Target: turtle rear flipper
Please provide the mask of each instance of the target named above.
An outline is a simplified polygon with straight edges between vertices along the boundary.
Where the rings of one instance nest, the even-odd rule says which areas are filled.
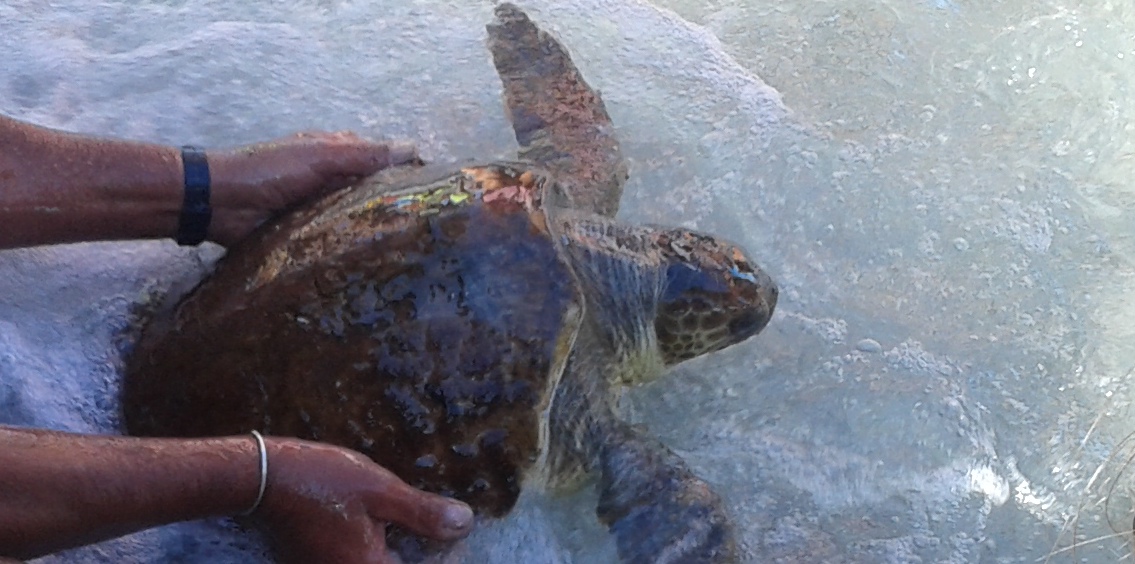
[[[598,516],[614,536],[620,559],[628,563],[722,563],[739,561],[733,530],[720,498],[701,480],[694,475],[680,458],[657,440],[625,422],[613,420],[600,452]]]
[[[572,200],[572,207],[612,217],[616,214],[627,173],[627,167],[614,134],[614,129],[601,98],[585,81],[560,43],[533,24],[526,14],[514,5],[505,3],[495,7],[496,22],[488,25],[489,45],[503,88],[505,105],[519,145],[521,158],[535,162],[552,172]]]

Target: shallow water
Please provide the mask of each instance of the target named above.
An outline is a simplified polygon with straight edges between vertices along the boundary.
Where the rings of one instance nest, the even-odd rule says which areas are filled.
[[[1135,11],[1123,3],[965,2],[958,0],[633,2],[521,2],[568,46],[589,81],[602,90],[633,168],[622,217],[706,229],[741,241],[782,286],[779,312],[763,335],[740,346],[678,368],[671,377],[628,394],[625,410],[663,437],[731,502],[750,560],[800,562],[1031,562],[1082,541],[1131,528],[1131,472],[1102,504],[1132,449],[1122,442],[1135,428],[1129,375],[1135,365],[1134,272],[1131,87],[1135,82]],[[232,145],[317,127],[416,139],[432,162],[507,153],[514,145],[499,104],[499,86],[483,43],[490,2],[303,2],[285,10],[270,2],[71,2],[0,5],[0,112],[71,130],[182,144]],[[200,278],[217,250],[184,251],[169,243],[81,245],[0,253],[0,421],[83,431],[116,431],[117,359],[113,342],[131,307],[152,291]],[[469,547],[471,561],[586,562],[610,560],[612,548],[593,518],[591,492],[556,503],[530,495],[515,518],[480,531]],[[257,544],[221,521],[154,531],[44,561],[244,561]],[[1051,561],[1115,562],[1130,551],[1125,539],[1108,539],[1054,554]]]

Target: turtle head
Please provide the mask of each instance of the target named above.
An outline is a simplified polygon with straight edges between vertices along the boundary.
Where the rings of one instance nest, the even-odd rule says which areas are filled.
[[[659,233],[658,247],[664,255],[664,281],[659,299],[655,328],[659,350],[665,364],[670,365],[738,343],[759,332],[766,326],[775,308],[778,292],[776,284],[737,246],[710,236],[682,229],[673,229]]]

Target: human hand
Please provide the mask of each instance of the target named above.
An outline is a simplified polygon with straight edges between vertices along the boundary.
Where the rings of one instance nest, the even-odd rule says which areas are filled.
[[[473,513],[464,503],[415,489],[359,453],[333,446],[294,439],[270,437],[266,439],[269,457],[268,487],[261,505],[255,514],[267,527],[280,561],[286,563],[334,562],[344,564],[384,564],[398,561],[387,550],[385,542],[386,523],[395,523],[424,536],[439,540],[456,540],[467,535],[473,526]]]
[[[328,191],[343,188],[386,167],[417,161],[416,149],[412,144],[404,142],[378,143],[366,140],[350,132],[303,132],[274,141],[223,151],[207,151],[212,183],[213,218],[208,235],[209,240],[228,246],[244,237],[263,221],[292,206]]]

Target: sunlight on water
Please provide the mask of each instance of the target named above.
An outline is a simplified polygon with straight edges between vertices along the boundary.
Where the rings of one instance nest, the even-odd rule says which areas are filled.
[[[948,516],[911,556],[971,561],[979,557],[1038,557],[1073,544],[1071,531],[1058,528],[1077,514],[1079,540],[1130,529],[1130,474],[1119,482],[1107,517],[1099,505],[1129,452],[1116,447],[1132,431],[1130,373],[1135,361],[1131,300],[1133,239],[1131,87],[1135,82],[1135,12],[1126,4],[897,2],[705,3],[676,1],[659,3],[714,33],[737,62],[778,90],[800,120],[830,140],[829,151],[862,155],[862,168],[844,168],[835,156],[827,188],[848,195],[843,209],[821,205],[802,212],[804,224],[825,225],[842,240],[839,254],[823,260],[824,273],[848,292],[824,314],[871,334],[888,325],[903,342],[931,348],[951,360],[937,371],[944,384],[934,401],[961,411],[943,422],[945,431],[971,435],[968,459],[987,462],[1014,489],[1012,504],[986,490],[981,494],[995,507],[960,513],[955,524],[944,507],[931,508]],[[922,429],[905,442],[902,433],[882,426],[838,440],[848,450],[862,454],[872,442],[892,446],[908,443],[957,458],[960,451]],[[1111,562],[1128,551],[1120,539],[1056,555]],[[908,396],[909,408],[891,424],[907,426],[923,418],[924,399]],[[854,555],[877,534],[867,531],[832,541]],[[872,398],[861,381],[842,390],[879,410],[889,400]],[[846,422],[820,423],[829,409],[813,410],[800,425],[846,429]],[[919,526],[907,514],[893,539],[920,539]],[[821,511],[810,512],[828,532],[850,516]],[[802,433],[808,448],[830,445],[812,428]],[[857,367],[857,378],[878,379],[884,367]],[[897,493],[918,506],[933,492]],[[828,359],[844,380],[849,357]],[[884,508],[869,499],[856,510],[869,515]],[[896,473],[907,461],[879,454]],[[964,536],[981,548],[965,549]],[[886,558],[906,561],[900,550]],[[819,385],[808,394],[827,394]],[[901,396],[891,381],[887,391]],[[1120,458],[1101,468],[1112,454]]]
[[[1121,468],[1135,448],[1123,441],[1135,428],[1130,380],[1135,364],[1135,202],[1131,90],[1135,85],[1135,9],[1121,2],[907,0],[861,1],[536,1],[520,3],[567,44],[588,80],[602,91],[632,165],[623,218],[701,228],[741,241],[782,286],[778,313],[763,336],[679,368],[672,376],[628,395],[623,407],[681,453],[729,502],[750,560],[799,562],[1032,562],[1057,549],[1051,561],[1114,562],[1129,552],[1125,538],[1087,542],[1130,527],[1135,472]],[[508,154],[514,145],[499,103],[499,85],[482,41],[492,4],[451,1],[250,3],[106,1],[18,2],[0,6],[0,112],[72,130],[184,144],[233,145],[311,128],[352,128],[370,135],[416,138],[430,161]],[[199,279],[213,255],[176,250],[171,244],[81,246],[0,253],[0,420],[84,431],[116,430],[114,332],[149,291]],[[594,494],[586,491],[562,501],[527,495],[515,517],[479,532],[466,549],[469,561],[588,562],[611,560],[612,546],[593,516]],[[45,561],[245,561],[257,545],[223,523],[201,523],[146,534]]]

